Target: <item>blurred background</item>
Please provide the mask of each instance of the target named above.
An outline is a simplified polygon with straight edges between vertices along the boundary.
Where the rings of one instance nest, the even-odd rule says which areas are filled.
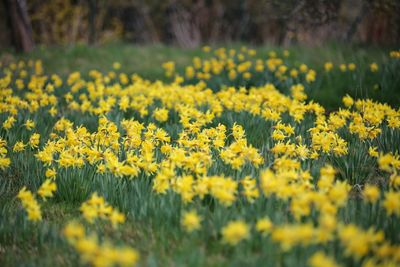
[[[163,1],[145,0],[0,0],[0,48],[12,48],[18,51],[30,51],[35,45],[60,45],[81,43],[94,45],[102,44],[111,40],[120,40],[137,44],[170,44],[185,48],[194,48],[204,44],[235,42],[244,42],[254,44],[266,44],[285,45],[302,44],[315,46],[331,42],[386,45],[400,44],[400,0],[394,0],[237,0],[184,0],[180,1],[168,0]]]

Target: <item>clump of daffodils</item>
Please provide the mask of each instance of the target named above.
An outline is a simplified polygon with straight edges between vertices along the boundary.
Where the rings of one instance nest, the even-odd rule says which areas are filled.
[[[202,220],[201,216],[198,215],[196,211],[187,211],[189,212],[185,212],[182,217],[181,222],[182,225],[187,232],[192,232],[196,230],[200,229],[201,225],[201,220]]]
[[[232,221],[227,224],[222,230],[221,232],[222,232],[223,241],[231,245],[235,245],[239,243],[241,241],[250,237],[250,231],[249,227],[244,221],[240,220],[235,220],[237,221]]]
[[[85,228],[81,224],[74,222],[69,222],[64,228],[63,233],[67,240],[75,249],[79,254],[82,261],[93,266],[135,266],[139,259],[139,253],[135,249],[128,247],[117,247],[106,241],[101,243],[96,235],[86,233]]]
[[[9,167],[11,163],[10,157],[9,159],[7,156],[8,151],[7,148],[7,143],[4,139],[0,137],[0,169],[3,170]]]
[[[46,179],[42,184],[38,190],[37,193],[45,200],[46,198],[53,197],[54,192],[57,190],[57,186],[55,182],[54,181],[50,179]]]
[[[121,72],[121,64],[115,61],[112,72],[104,73],[93,69],[88,75],[74,71],[64,80],[57,75],[44,75],[41,63],[31,62],[32,71],[18,65],[7,67],[0,79],[0,112],[1,118],[0,157],[0,171],[6,173],[21,160],[31,157],[38,163],[46,178],[35,193],[23,187],[17,196],[31,221],[41,221],[42,213],[38,200],[45,201],[55,195],[59,179],[70,179],[65,173],[91,173],[100,179],[107,178],[119,185],[133,182],[146,183],[152,191],[151,197],[168,198],[175,195],[185,211],[180,215],[180,227],[188,234],[200,230],[204,223],[213,222],[214,216],[228,212],[240,216],[246,213],[246,219],[230,221],[218,230],[222,244],[234,246],[258,236],[264,241],[276,244],[277,248],[288,253],[298,247],[329,247],[333,242],[349,258],[366,266],[395,266],[400,264],[398,244],[392,243],[381,226],[369,225],[367,229],[343,219],[356,195],[362,198],[360,206],[369,212],[378,211],[387,221],[400,217],[400,163],[398,147],[387,152],[387,146],[398,135],[400,128],[400,111],[385,104],[368,99],[357,99],[349,95],[342,96],[343,107],[328,113],[323,106],[309,99],[307,91],[312,83],[333,72],[356,75],[362,67],[350,62],[338,64],[325,61],[322,74],[303,63],[292,65],[287,60],[289,52],[278,53],[271,51],[265,59],[256,58],[256,51],[246,48],[238,50],[221,48],[214,51],[206,47],[209,58],[196,57],[183,73],[177,73],[174,62],[166,62],[163,66],[172,83],[154,82]],[[97,266],[133,266],[139,259],[135,249],[114,246],[95,235],[87,233],[82,225],[72,222],[65,227],[64,234],[70,244],[77,250],[85,264]],[[84,219],[91,225],[101,219],[110,222],[115,229],[126,221],[125,215],[112,206],[100,195],[105,192],[95,192],[79,207]],[[351,179],[354,158],[369,160],[364,165],[381,170],[383,184],[355,184]],[[308,260],[309,266],[338,266],[331,256],[317,251]],[[266,217],[251,212],[270,203],[279,203]],[[217,79],[226,85],[218,92],[213,91],[211,86]],[[41,129],[38,115],[48,118],[48,130]],[[367,71],[371,74],[380,70],[381,66],[371,62]],[[196,205],[210,206],[209,212],[196,213]],[[261,79],[257,86],[247,86],[255,79]],[[75,122],[73,116],[79,116],[83,122]],[[397,59],[397,50],[390,55]]]
[[[82,214],[86,221],[90,223],[94,223],[95,219],[100,218],[109,220],[112,224],[113,227],[117,227],[120,223],[121,224],[125,222],[125,215],[114,208],[105,201],[103,197],[99,196],[95,191],[88,200],[82,203],[80,210]]]
[[[42,219],[42,215],[41,211],[40,206],[31,191],[27,190],[24,186],[19,192],[17,196],[20,200],[22,204],[28,215],[28,219],[32,221],[39,221]]]

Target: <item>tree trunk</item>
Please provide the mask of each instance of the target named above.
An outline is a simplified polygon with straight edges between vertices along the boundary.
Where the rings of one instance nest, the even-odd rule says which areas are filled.
[[[17,51],[29,52],[33,49],[34,45],[31,23],[29,19],[26,0],[5,0],[6,9],[8,12],[9,19],[11,26],[12,35],[13,43]]]
[[[367,14],[368,14],[369,10],[369,5],[368,1],[364,1],[362,7],[360,11],[356,17],[351,24],[349,28],[345,37],[345,41],[347,42],[351,42],[353,38],[357,31],[359,25]]]
[[[97,5],[97,0],[90,0],[88,1],[89,11],[88,17],[89,33],[88,40],[89,44],[95,44],[97,38],[96,33],[96,23]]]

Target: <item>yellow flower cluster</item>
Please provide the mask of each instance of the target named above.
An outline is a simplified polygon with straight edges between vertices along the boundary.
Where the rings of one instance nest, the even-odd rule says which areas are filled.
[[[384,218],[398,220],[400,213],[400,162],[398,147],[388,154],[387,146],[396,141],[400,128],[400,110],[368,99],[354,99],[347,94],[342,100],[344,107],[328,113],[322,105],[308,100],[305,85],[316,80],[317,72],[302,63],[293,68],[284,62],[289,54],[284,52],[281,58],[271,52],[266,60],[254,59],[256,51],[244,48],[239,51],[218,49],[211,59],[194,58],[192,66],[186,67],[185,78],[177,76],[174,83],[152,82],[133,75],[118,72],[121,64],[113,64],[113,70],[105,74],[94,70],[87,76],[77,72],[71,73],[64,82],[58,75],[44,75],[40,63],[9,65],[0,79],[0,116],[2,133],[7,137],[0,139],[0,170],[6,172],[12,163],[27,155],[37,160],[46,178],[36,193],[44,200],[53,196],[57,188],[55,176],[61,175],[64,183],[73,178],[64,173],[90,171],[97,178],[117,179],[117,182],[147,182],[160,199],[169,194],[178,195],[184,209],[210,201],[220,211],[235,212],[239,206],[243,213],[272,202],[283,206],[287,220],[276,222],[272,216],[255,218],[254,227],[257,233],[278,244],[280,249],[288,251],[297,246],[324,245],[337,242],[348,256],[367,264],[400,264],[398,245],[390,243],[381,230],[371,226],[368,230],[342,220],[343,214],[352,199],[352,190],[360,189],[363,200],[360,205],[384,210]],[[87,263],[97,266],[132,265],[138,261],[137,251],[127,248],[116,248],[107,243],[101,244],[95,236],[86,235],[83,226],[71,222],[64,230],[65,236]],[[99,218],[107,220],[115,227],[125,222],[125,215],[107,203],[103,197],[94,192],[80,207],[83,216],[90,224]],[[382,184],[355,185],[347,180],[351,162],[339,163],[355,156],[368,159],[381,170],[384,176]],[[272,82],[248,88],[227,86],[214,93],[205,82],[221,75],[232,81],[238,79],[251,80],[253,76],[269,74]],[[251,238],[251,224],[239,219],[228,222],[221,230],[222,242],[234,245]],[[41,220],[40,205],[25,187],[17,194],[28,214],[28,220]],[[182,213],[180,220],[181,227],[187,232],[200,231],[203,221],[209,221],[193,209]],[[309,260],[310,266],[338,266],[329,256],[317,251]],[[287,94],[282,93],[274,81],[290,81]],[[175,62],[167,62],[163,66],[170,77],[175,75]],[[48,130],[39,129],[38,113],[48,121]],[[343,71],[355,71],[358,67],[353,63],[338,66]],[[325,71],[331,71],[334,66],[332,62],[325,62]],[[371,73],[380,70],[375,62],[370,65]],[[197,84],[185,84],[188,79],[198,80]],[[351,150],[351,145],[355,145],[363,153]],[[260,133],[256,139],[252,135],[252,131]]]
[[[42,218],[41,209],[39,204],[35,198],[31,191],[30,191],[24,186],[19,192],[17,196],[21,201],[22,205],[28,214],[28,219],[31,221],[40,221]],[[37,191],[37,193],[44,201],[47,198],[51,198],[58,187],[54,181],[50,179],[46,179],[41,185]]]
[[[379,166],[381,170],[385,171],[390,173],[389,182],[391,189],[384,194],[384,200],[382,205],[386,210],[387,214],[390,215],[395,214],[396,216],[400,216],[400,191],[398,191],[400,187],[400,173],[399,175],[400,167],[400,155],[394,155],[389,153],[387,154],[383,154],[379,156],[378,161]]]
[[[399,112],[384,104],[376,103],[370,100],[354,100],[349,96],[344,97],[344,103],[347,108],[326,115],[323,107],[313,102],[306,103],[307,96],[301,83],[291,87],[291,97],[281,93],[271,84],[248,90],[230,87],[215,94],[201,83],[197,85],[180,86],[173,84],[150,83],[134,75],[130,76],[132,83],[125,83],[114,74],[104,75],[96,71],[91,71],[89,80],[84,80],[78,72],[70,74],[66,82],[72,89],[63,96],[69,109],[78,112],[100,115],[97,131],[91,133],[84,126],[74,127],[73,123],[65,118],[59,119],[54,125],[50,140],[36,153],[36,158],[46,165],[67,168],[81,168],[88,164],[95,166],[99,174],[110,173],[116,176],[137,177],[141,171],[150,174],[156,174],[154,181],[154,190],[159,193],[165,193],[170,189],[181,195],[184,201],[189,202],[196,196],[203,197],[207,194],[214,196],[226,205],[231,205],[240,191],[251,201],[259,197],[256,178],[241,181],[244,190],[240,190],[238,182],[224,176],[206,177],[207,170],[211,167],[216,155],[233,169],[240,170],[247,164],[257,167],[264,163],[263,156],[246,140],[244,128],[236,122],[232,128],[233,141],[228,141],[228,134],[225,125],[221,124],[215,127],[206,126],[220,117],[223,111],[246,112],[272,123],[273,130],[271,137],[274,143],[270,150],[276,157],[273,164],[278,177],[301,176],[301,180],[309,181],[311,177],[307,171],[298,168],[305,159],[317,159],[322,155],[342,156],[347,154],[348,144],[338,132],[345,127],[362,140],[373,140],[381,134],[381,126],[386,124],[393,129],[400,129]],[[30,112],[34,112],[40,107],[60,111],[58,98],[53,93],[63,84],[59,77],[52,75],[45,87],[46,77],[34,76],[28,84],[29,90],[24,99],[14,95],[10,102],[11,90],[5,90],[2,107],[3,112],[23,112],[26,108]],[[135,111],[142,117],[148,116],[150,107],[156,102],[163,104],[153,111],[154,118],[161,123],[169,119],[169,111],[177,112],[183,131],[179,133],[178,139],[172,140],[165,130],[151,123],[145,125],[138,120],[130,119],[121,121],[121,132],[116,123],[102,116],[112,110],[119,110],[123,112]],[[309,116],[315,116],[314,125],[300,132],[295,129]],[[32,148],[38,148],[40,135],[35,133],[31,137],[29,143]],[[22,151],[26,144],[19,140],[14,146],[14,151]],[[10,116],[2,125],[7,128],[17,120]],[[11,75],[2,78],[2,83],[6,88],[11,83]],[[288,114],[295,122],[285,123],[281,122]],[[24,124],[28,129],[34,127],[33,121],[27,120]],[[306,65],[300,65],[299,72],[310,71]],[[311,143],[305,143],[305,130],[310,136]],[[225,51],[221,50],[216,54],[223,59]],[[10,165],[5,158],[2,163],[3,168]],[[272,53],[270,62],[279,61]],[[208,111],[202,111],[201,106],[208,106]],[[284,178],[283,184],[293,182]],[[184,171],[184,175],[175,175],[179,171]],[[196,65],[204,65],[195,59]],[[292,210],[303,210],[294,206]],[[283,169],[278,166],[292,166]],[[46,177],[53,177],[49,171]],[[275,63],[269,63],[271,69]]]
[[[202,218],[195,212],[197,211],[189,211],[184,213],[182,218],[181,221],[182,226],[184,227],[187,232],[191,232],[197,230],[201,227],[201,222]]]
[[[84,218],[90,223],[94,223],[95,219],[100,218],[109,220],[114,228],[121,224],[125,222],[125,215],[120,212],[111,206],[105,201],[103,197],[99,197],[97,193],[93,193],[89,199],[81,204],[80,210],[82,213]]]
[[[382,231],[375,231],[372,227],[366,231],[359,227],[353,224],[336,224],[335,217],[320,217],[318,226],[317,227],[310,223],[273,225],[271,221],[267,218],[262,218],[258,220],[255,226],[256,230],[264,236],[270,234],[273,241],[278,243],[284,251],[289,251],[295,246],[307,247],[313,245],[322,244],[328,241],[333,241],[336,234],[345,250],[345,255],[352,257],[358,260],[363,257],[370,256],[366,262],[366,264],[373,262],[383,262],[382,266],[395,266],[400,263],[400,256],[399,258],[400,247],[396,245],[392,245],[389,241],[385,240],[384,235]],[[221,230],[223,241],[231,245],[235,245],[244,240],[250,238],[250,226],[244,220],[235,220],[230,222]],[[338,266],[335,262],[325,255],[318,252],[310,258],[309,262],[311,266],[323,266],[324,263],[327,266]]]
[[[390,52],[390,56],[391,58],[400,59],[400,50],[394,50]]]
[[[310,260],[309,258],[309,263],[311,267],[338,267],[341,265],[339,265],[331,258],[326,255],[322,252],[318,252],[311,256]]]
[[[99,267],[114,266],[135,266],[139,258],[139,253],[135,249],[128,247],[116,247],[106,241],[102,243],[100,243],[96,235],[88,235],[83,226],[75,222],[69,222],[65,227],[63,231],[64,235],[68,241],[75,249],[79,253],[81,258],[84,263],[88,263],[93,266]]]
[[[7,168],[8,168],[11,163],[10,157],[9,159],[7,156],[7,151],[8,153],[7,146],[7,142],[3,139],[0,136],[0,169],[3,170]]]
[[[235,123],[232,128],[232,134],[235,141],[230,144],[227,148],[222,150],[220,154],[221,159],[226,163],[232,166],[233,169],[240,169],[244,165],[246,161],[249,161],[253,166],[257,167],[263,163],[263,159],[256,149],[251,146],[247,144],[247,140],[245,138],[245,132],[242,126],[238,125]]]
[[[55,182],[51,179],[46,179],[42,184],[38,190],[37,193],[45,200],[46,198],[53,197],[53,193],[57,190],[57,186]]]
[[[232,221],[227,224],[222,230],[223,241],[231,245],[235,245],[244,239],[249,238],[250,234],[250,230],[248,226],[245,222],[240,220],[235,220],[237,221]]]
[[[266,217],[258,220],[256,224],[256,230],[262,234],[264,236],[268,235],[271,231],[273,226],[273,224],[269,218],[267,217]]]
[[[338,232],[340,240],[346,249],[344,254],[358,258],[365,256],[371,249],[377,247],[377,244],[384,242],[384,236],[382,232],[374,232],[372,228],[367,231],[363,231],[354,225],[350,224],[348,225],[340,227],[340,231]]]
[[[32,221],[40,221],[42,218],[40,206],[37,201],[33,195],[31,191],[27,190],[24,186],[19,192],[17,196],[21,201],[24,208],[27,211],[28,215],[28,219]]]
[[[277,53],[273,51],[270,52],[267,59],[256,59],[256,50],[243,47],[238,50],[233,49],[219,48],[215,50],[210,58],[204,59],[197,57],[193,58],[193,63],[185,68],[185,78],[189,80],[201,80],[208,81],[213,79],[213,77],[223,77],[230,81],[249,81],[254,77],[261,77],[267,73],[282,81],[289,79],[296,79],[301,78],[308,83],[314,82],[316,78],[316,71],[303,64],[297,67],[289,65],[285,60],[289,55],[289,52],[286,50],[282,52],[282,57],[278,57]],[[175,73],[175,65],[173,61],[168,61],[163,64],[166,76],[171,78]],[[204,51],[211,55],[211,50],[208,46]],[[180,77],[177,73],[175,77]]]

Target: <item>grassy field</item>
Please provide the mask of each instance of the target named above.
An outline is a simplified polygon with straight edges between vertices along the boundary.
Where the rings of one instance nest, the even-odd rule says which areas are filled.
[[[400,67],[399,52],[373,47],[347,47],[335,45],[321,48],[297,47],[282,48],[272,47],[243,48],[238,43],[223,50],[188,50],[163,46],[138,46],[116,43],[94,48],[85,46],[36,48],[30,55],[18,55],[5,51],[1,52],[0,96],[0,266],[109,266],[113,265],[172,266],[398,266],[400,262],[400,175],[400,112]]]

